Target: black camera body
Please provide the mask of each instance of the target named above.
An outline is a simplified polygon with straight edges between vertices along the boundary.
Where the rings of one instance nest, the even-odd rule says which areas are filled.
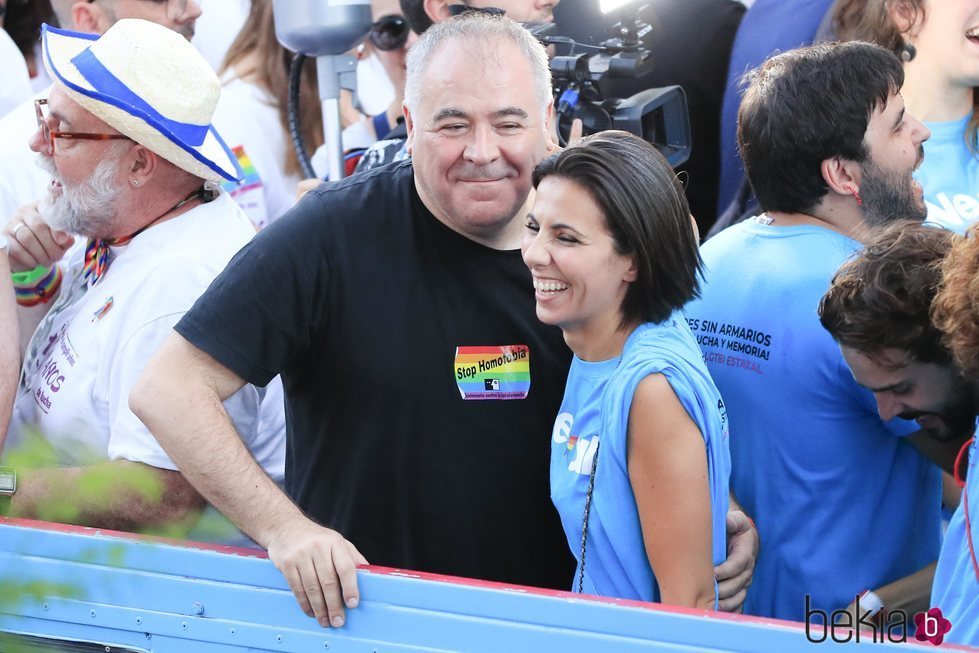
[[[608,129],[617,129],[633,133],[655,146],[674,168],[689,158],[691,146],[690,127],[685,93],[680,86],[668,86],[644,90],[627,98],[608,97],[606,90],[614,79],[640,79],[653,71],[654,62],[647,44],[654,31],[645,16],[649,6],[644,5],[611,28],[614,36],[597,46],[578,43],[568,38],[548,35],[553,25],[530,25],[530,29],[544,45],[570,49],[567,54],[552,56],[550,65],[554,87],[559,132],[565,140],[575,117],[582,120],[585,135]],[[579,48],[588,51],[576,53]]]

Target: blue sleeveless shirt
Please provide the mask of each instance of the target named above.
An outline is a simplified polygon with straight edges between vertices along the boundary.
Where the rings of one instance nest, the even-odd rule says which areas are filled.
[[[726,555],[725,525],[729,502],[728,485],[730,470],[726,409],[702,359],[701,351],[682,314],[676,313],[660,324],[641,324],[627,339],[621,357],[593,364],[574,357],[562,405],[553,430],[550,475],[552,500],[558,509],[571,551],[579,562],[572,585],[576,591],[580,567],[584,506],[597,443],[601,442],[588,526],[583,593],[648,601],[660,601],[659,589],[646,554],[638,511],[628,475],[627,452],[627,430],[631,405],[638,383],[648,375],[662,373],[704,438],[707,455],[712,514],[713,564],[724,562]]]

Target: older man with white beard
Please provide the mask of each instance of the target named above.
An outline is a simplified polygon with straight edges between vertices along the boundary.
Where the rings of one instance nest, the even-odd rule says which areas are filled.
[[[198,0],[52,0],[51,5],[60,27],[96,35],[102,34],[119,19],[136,18],[152,21],[173,30],[189,40],[194,34],[196,21],[202,13]],[[0,121],[0,216],[0,221],[6,221],[17,208],[40,197],[49,180],[48,176],[31,164],[31,153],[25,145],[34,128],[34,110],[30,102],[24,102],[11,109]]]
[[[56,452],[59,468],[16,470],[22,475],[7,508],[11,515],[48,518],[101,527],[134,530],[191,518],[204,503],[149,432],[128,408],[128,392],[147,359],[236,251],[255,233],[245,215],[214,183],[240,176],[232,155],[210,123],[221,85],[204,59],[178,34],[149,21],[121,19],[100,38],[46,27],[42,36],[45,64],[56,83],[48,99],[36,101],[38,129],[29,143],[52,178],[43,201],[18,211],[4,228],[11,270],[51,267],[28,287],[17,287],[18,303],[43,314],[25,352],[8,447],[37,430]],[[284,421],[281,386],[277,378],[265,388],[246,386],[226,406],[252,454],[274,480],[281,481],[284,464]],[[103,472],[110,489],[93,496],[85,495],[85,478]],[[139,491],[147,477],[155,491]]]

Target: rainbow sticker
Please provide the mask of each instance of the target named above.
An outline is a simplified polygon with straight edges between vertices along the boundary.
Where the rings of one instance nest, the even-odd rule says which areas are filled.
[[[454,365],[454,375],[463,400],[498,400],[525,399],[529,391],[530,381],[529,347],[525,345],[508,345],[503,346],[457,347]]]
[[[242,177],[241,181],[222,181],[222,188],[232,196],[237,195],[253,188],[261,186],[262,182],[254,165],[251,161],[249,156],[245,151],[243,145],[238,145],[231,149],[234,154],[242,171]]]

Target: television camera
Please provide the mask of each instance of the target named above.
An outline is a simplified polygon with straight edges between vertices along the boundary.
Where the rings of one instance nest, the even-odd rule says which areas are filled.
[[[674,168],[686,161],[690,154],[691,140],[685,93],[680,86],[669,86],[647,89],[626,98],[611,97],[609,91],[615,79],[640,79],[652,73],[654,63],[648,45],[653,33],[647,14],[650,10],[648,5],[642,5],[611,26],[612,37],[598,45],[583,44],[564,37],[549,35],[554,26],[549,24],[534,24],[529,27],[545,45],[568,51],[550,58],[560,136],[565,140],[575,117],[582,120],[585,135],[610,128],[631,132],[657,147]]]

